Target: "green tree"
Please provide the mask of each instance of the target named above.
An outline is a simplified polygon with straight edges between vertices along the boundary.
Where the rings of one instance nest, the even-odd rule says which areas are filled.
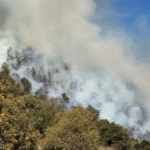
[[[60,113],[56,118],[57,121],[56,122],[52,127],[48,128],[47,129],[45,133],[45,137],[43,141],[42,140],[43,145],[43,149],[45,150],[49,149],[50,150],[80,150],[94,150],[98,149],[99,134],[97,129],[96,124],[94,121],[94,115],[90,112],[81,107],[77,107],[72,110],[68,112],[64,115]]]
[[[49,127],[53,125],[54,123],[55,115],[60,112],[62,112],[63,114],[64,110],[63,112],[63,107],[59,105],[51,105],[50,101],[49,100],[45,101],[44,102],[45,98],[44,95],[38,96],[40,97],[35,97],[29,94],[24,96],[21,99],[25,100],[24,105],[25,103],[26,109],[27,107],[30,111],[28,115],[30,119],[34,119],[35,124],[34,125],[35,129],[39,130],[42,135],[48,126],[49,126]]]
[[[134,146],[134,147],[136,150],[140,150],[145,149],[143,150],[147,149],[148,150],[150,147],[150,142],[149,141],[144,139],[144,141],[143,139],[140,143],[136,143]]]
[[[150,142],[149,141],[144,139],[144,140],[141,141],[140,146],[141,148],[145,148],[145,146],[150,146]]]
[[[97,110],[93,107],[91,105],[87,105],[89,106],[85,109],[87,110],[95,115],[94,119],[95,117],[95,120],[98,120],[100,114],[99,110]]]
[[[9,73],[9,71],[7,63],[4,62],[2,65],[2,69],[1,73],[5,75],[8,75]]]
[[[110,146],[113,147],[118,150],[130,150],[132,146],[131,141],[131,140],[128,133],[126,129],[125,129],[121,126],[116,124],[113,122],[111,123],[107,120],[101,120],[97,122],[97,125],[100,131],[101,140],[100,140],[102,145],[106,146]]]
[[[21,82],[23,86],[25,91],[29,93],[32,87],[32,85],[29,80],[25,78],[21,78]]]
[[[67,103],[69,100],[69,98],[66,93],[64,93],[62,94],[63,100],[65,100]]]

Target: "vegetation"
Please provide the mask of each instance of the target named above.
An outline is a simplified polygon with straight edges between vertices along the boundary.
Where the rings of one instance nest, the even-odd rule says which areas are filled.
[[[125,150],[130,150],[131,148],[131,141],[128,133],[126,129],[125,129],[121,126],[114,123],[114,122],[111,123],[107,120],[101,120],[97,122],[97,124],[100,130],[100,134],[101,138],[100,141],[103,146],[108,146],[116,148],[114,149]]]
[[[9,70],[7,64],[8,63],[3,63],[2,65],[2,69],[1,73],[5,75],[8,75],[9,74]]]
[[[62,94],[63,100],[65,100],[67,103],[69,100],[69,99],[66,93],[64,93]]]
[[[0,74],[0,149],[10,149],[15,150],[19,149],[23,150],[30,149],[32,150],[37,148],[37,139],[41,137],[45,130],[47,126],[52,124],[56,112],[63,111],[59,106],[54,107],[51,107],[48,103],[44,101],[46,97],[42,95],[38,97],[33,96],[24,92],[24,90],[17,84],[15,84],[15,81],[5,73],[7,69],[7,67],[2,67],[2,71]],[[2,65],[6,66],[6,63]]]
[[[44,143],[43,146],[44,149],[54,149],[58,150],[62,149],[71,150],[76,149],[81,150],[79,149],[88,150],[95,150],[98,148],[99,134],[97,126],[96,128],[96,124],[94,121],[94,115],[83,108],[79,106],[68,112],[64,115],[63,114],[59,114],[56,118],[56,124],[49,128],[49,126],[46,131],[46,136],[43,142]]]
[[[29,80],[25,78],[23,78],[22,77],[21,82],[23,86],[25,91],[29,93],[31,89],[32,86]]]
[[[140,142],[136,139],[130,137],[126,129],[121,126],[116,124],[113,122],[111,123],[107,120],[99,120],[100,112],[94,108],[90,105],[85,109],[80,106],[74,107],[72,110],[66,111],[65,107],[68,103],[69,99],[65,92],[62,95],[62,99],[54,98],[46,99],[46,96],[37,94],[36,97],[30,94],[31,85],[30,81],[24,78],[21,79],[21,83],[23,84],[24,90],[9,76],[9,71],[8,67],[5,62],[2,66],[2,70],[0,73],[0,149],[5,150],[32,150],[36,149],[47,150],[109,150],[150,150],[150,142],[146,140]],[[13,58],[10,50],[10,59],[14,59]],[[16,52],[16,57],[20,57],[19,56]],[[18,61],[18,66],[20,65],[20,61]]]
[[[138,141],[134,146],[135,150],[143,150],[141,149],[146,150],[150,150],[150,142],[146,140],[143,140],[139,143]]]
[[[8,76],[7,75],[7,66],[5,62],[2,66],[2,71],[0,74],[0,106],[1,110],[0,117],[0,147],[5,150],[6,149],[35,149],[36,145],[36,139],[38,136],[38,130],[35,130],[34,126],[35,122],[31,119],[28,118],[29,109],[26,107],[24,97],[25,94],[23,90]]]
[[[100,114],[98,110],[97,110],[93,107],[91,105],[87,105],[89,106],[85,109],[88,110],[90,112],[94,114],[94,120],[98,120]]]

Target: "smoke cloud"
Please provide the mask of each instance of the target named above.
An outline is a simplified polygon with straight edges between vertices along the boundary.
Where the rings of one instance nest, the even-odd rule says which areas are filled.
[[[3,15],[3,11],[2,2],[0,0],[0,32],[3,28],[4,20]]]
[[[0,0],[0,11],[4,8],[7,13],[3,16],[0,15],[0,21],[1,49],[0,57],[5,57],[6,47],[12,46],[14,48],[20,50],[28,45],[32,46],[37,52],[43,54],[42,64],[47,72],[50,63],[50,70],[58,69],[58,71],[53,74],[53,86],[48,86],[48,96],[58,96],[65,91],[70,98],[70,102],[72,105],[76,105],[80,104],[86,107],[89,104],[100,110],[101,108],[101,118],[105,118],[125,126],[126,127],[134,127],[144,133],[146,129],[149,130],[150,122],[150,111],[149,107],[150,103],[149,99],[150,95],[149,91],[150,87],[150,72],[149,70],[150,64],[135,59],[134,56],[126,57],[125,52],[129,49],[131,49],[132,43],[128,37],[124,35],[124,33],[119,30],[110,30],[106,31],[106,35],[100,36],[102,31],[101,27],[93,23],[91,19],[94,15],[96,5],[93,0],[43,0],[15,0],[12,4],[12,0]],[[31,76],[26,74],[26,69],[35,66],[35,62],[31,62],[31,64],[25,64],[15,72],[19,73],[21,77],[25,77],[29,78],[33,86],[32,92],[35,93],[38,86],[40,87],[44,86],[42,83],[38,84]],[[70,69],[65,72],[62,66],[62,62],[69,64]]]

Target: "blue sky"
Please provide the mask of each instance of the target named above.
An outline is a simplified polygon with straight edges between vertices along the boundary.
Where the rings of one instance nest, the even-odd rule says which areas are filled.
[[[137,19],[141,16],[147,16],[149,19],[150,13],[150,8],[149,10],[150,5],[150,1],[148,0],[105,0],[105,2],[101,0],[95,0],[95,1],[97,5],[96,15],[97,17],[103,12],[107,13],[107,18],[105,18],[105,21],[107,21],[107,19],[118,25],[123,27],[124,28],[128,30],[130,30],[134,31],[135,29],[135,24]],[[99,19],[97,18],[95,18],[95,19],[98,24]]]
[[[150,1],[148,0],[94,0],[97,5],[95,15],[92,19],[92,21],[99,25],[103,29],[101,34],[105,34],[105,31],[110,29],[112,30],[116,30],[116,28],[122,31],[133,40],[134,45],[132,51],[134,53],[135,57],[148,61],[150,61]]]

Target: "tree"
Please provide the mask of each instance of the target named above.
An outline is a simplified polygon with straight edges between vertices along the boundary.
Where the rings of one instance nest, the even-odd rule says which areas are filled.
[[[62,96],[64,101],[68,102],[69,100],[69,98],[66,93],[63,93]]]
[[[2,114],[0,114],[0,147],[2,147],[2,149],[15,149],[35,149],[36,145],[36,138],[39,136],[38,131],[36,131],[34,127],[34,123],[27,115],[29,112],[28,108],[27,110],[24,104],[24,101],[22,101],[18,98],[13,99],[11,93],[9,99],[5,100],[1,97],[0,100],[3,106],[2,110]]]
[[[35,56],[34,51],[32,48],[33,47],[28,46],[27,48],[23,49],[21,54],[22,54],[24,64],[25,63],[31,63],[33,60]]]
[[[150,142],[149,141],[144,139],[144,141],[143,139],[140,143],[136,143],[134,146],[135,149],[137,150],[141,149],[148,150],[150,149]]]
[[[40,135],[42,135],[47,127],[52,125],[54,121],[55,115],[56,114],[63,111],[63,108],[59,106],[52,106],[48,103],[50,102],[45,102],[45,100],[46,96],[42,95],[38,97],[25,93],[18,83],[16,85],[12,78],[4,74],[0,73],[0,149],[10,149],[14,150],[19,149],[24,150],[29,149],[30,150],[36,149],[36,144],[38,137],[39,139],[39,133],[41,133]]]
[[[52,84],[52,75],[50,70],[48,70],[48,85],[51,86]]]
[[[150,142],[149,141],[144,139],[145,140],[142,140],[140,144],[141,148],[145,148],[145,146],[150,146]]]
[[[18,68],[22,65],[23,61],[23,56],[17,51],[14,52],[14,58],[15,56],[16,63],[14,67],[16,68],[14,69],[20,69]]]
[[[15,59],[14,58],[12,48],[10,47],[7,51],[7,61]]]
[[[36,75],[37,73],[35,68],[33,66],[31,72],[32,70],[32,76],[35,80],[36,79]]]
[[[54,122],[55,115],[59,112],[63,112],[63,107],[58,106],[50,105],[50,102],[48,101],[45,102],[45,100],[46,96],[42,95],[41,95],[38,97],[33,96],[29,94],[27,94],[20,98],[22,100],[24,100],[24,104],[27,109],[29,109],[28,117],[34,122],[34,128],[38,130],[39,130],[39,132],[43,135],[44,132],[47,127],[52,125]]]
[[[9,71],[7,63],[4,62],[2,65],[2,69],[1,73],[5,75],[8,75],[9,73]]]
[[[102,145],[105,146],[109,146],[113,147],[118,150],[130,150],[132,145],[131,142],[129,135],[126,129],[125,129],[121,126],[116,124],[113,122],[111,123],[107,120],[101,120],[97,122],[97,125],[100,131],[99,133],[100,133],[101,138],[100,140]]]
[[[72,150],[76,149],[85,150],[94,150],[98,149],[98,145],[99,137],[98,130],[94,121],[94,115],[90,112],[79,106],[68,112],[64,115],[61,112],[56,118],[56,124],[55,124],[51,127],[50,128],[48,127],[45,133],[45,137],[43,141],[42,140],[44,150],[48,150],[46,149],[53,150]]]
[[[32,87],[32,85],[29,80],[25,78],[21,78],[21,82],[23,86],[25,91],[29,93]]]
[[[38,135],[38,130],[34,129],[34,124],[37,122],[34,122],[34,116],[31,120],[28,115],[30,111],[29,110],[26,106],[25,100],[23,96],[21,96],[25,94],[20,87],[16,84],[14,82],[10,77],[0,73],[0,149],[10,149],[14,150],[19,149],[25,150],[23,149],[35,149],[36,145],[36,140],[39,134]]]
[[[89,107],[85,108],[96,116],[94,117],[96,121],[97,120],[98,120],[100,114],[98,109],[97,111],[94,107],[93,107],[90,105],[87,106]]]

